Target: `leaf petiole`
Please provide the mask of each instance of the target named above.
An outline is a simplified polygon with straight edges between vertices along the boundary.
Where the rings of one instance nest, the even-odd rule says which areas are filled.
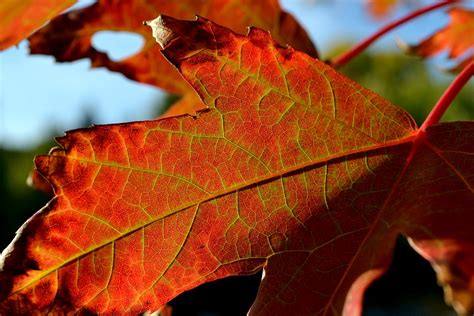
[[[420,131],[424,132],[430,126],[437,123],[445,112],[449,107],[452,102],[457,95],[464,86],[474,74],[474,61],[471,61],[461,72],[454,80],[450,85],[445,91],[436,104],[420,128]]]
[[[419,16],[444,6],[452,4],[461,1],[459,0],[446,0],[419,9],[387,25],[372,35],[368,37],[350,49],[335,57],[329,60],[328,64],[334,68],[338,68],[346,64],[354,58],[374,42],[381,37],[395,28]]]

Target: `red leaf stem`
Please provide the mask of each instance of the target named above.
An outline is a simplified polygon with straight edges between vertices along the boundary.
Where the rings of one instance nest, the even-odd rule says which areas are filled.
[[[459,2],[459,0],[449,0],[445,1],[442,1],[419,9],[385,26],[375,33],[359,43],[347,51],[331,59],[328,63],[334,68],[338,68],[346,64],[364,50],[370,45],[378,39],[387,33],[399,26],[417,17],[434,10],[444,6]]]
[[[445,112],[449,107],[453,100],[458,94],[459,92],[474,74],[474,63],[472,60],[455,79],[445,91],[424,122],[420,128],[423,133],[430,126],[437,123]]]

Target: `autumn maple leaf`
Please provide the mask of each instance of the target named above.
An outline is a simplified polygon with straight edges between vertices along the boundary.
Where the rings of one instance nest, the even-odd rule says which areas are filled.
[[[418,44],[413,46],[408,46],[402,42],[400,42],[402,49],[425,58],[434,56],[444,51],[448,51],[448,59],[455,59],[464,58],[458,64],[452,68],[456,72],[460,71],[474,59],[474,11],[460,8],[453,8],[448,11],[451,20],[447,26],[439,30]]]
[[[186,115],[151,121],[99,126],[69,132],[58,140],[60,146],[49,155],[36,157],[37,170],[52,183],[55,193],[53,200],[23,225],[14,241],[2,254],[0,308],[7,313],[22,313],[34,309],[40,312],[138,313],[157,309],[177,295],[200,284],[228,276],[251,274],[263,268],[265,275],[250,313],[261,315],[357,315],[361,313],[363,292],[371,282],[385,271],[391,259],[394,242],[399,234],[407,236],[414,247],[436,266],[443,267],[444,285],[454,293],[453,297],[466,312],[472,310],[473,283],[474,234],[471,229],[474,200],[473,188],[474,122],[436,124],[418,129],[409,114],[335,71],[323,63],[291,48],[278,45],[266,31],[252,27],[246,37],[202,18],[190,22],[163,16],[150,23],[164,48],[163,53],[195,90],[209,108],[194,117]]]

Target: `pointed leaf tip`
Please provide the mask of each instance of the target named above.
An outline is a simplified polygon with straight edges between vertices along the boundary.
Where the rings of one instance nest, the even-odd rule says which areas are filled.
[[[155,39],[158,44],[163,48],[165,47],[167,43],[171,40],[172,32],[164,26],[163,22],[162,15],[159,15],[158,17],[152,20],[146,21],[144,21],[144,25],[145,25],[149,26],[152,30],[152,35]]]
[[[155,39],[158,44],[164,49],[172,40],[180,36],[184,36],[187,34],[187,30],[189,30],[190,23],[203,20],[207,22],[207,20],[197,16],[195,21],[188,21],[178,20],[172,17],[165,15],[160,15],[153,20],[145,21],[144,24],[152,28],[152,35]]]

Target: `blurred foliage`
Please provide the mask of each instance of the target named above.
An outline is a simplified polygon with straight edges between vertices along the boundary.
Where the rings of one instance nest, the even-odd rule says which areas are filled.
[[[2,199],[0,215],[0,221],[2,229],[0,229],[0,248],[4,249],[13,238],[16,231],[26,219],[32,215],[44,205],[50,199],[45,193],[37,191],[27,185],[26,181],[30,172],[33,167],[33,159],[35,154],[40,153],[47,153],[53,142],[47,142],[38,147],[24,151],[0,149],[0,195]]]
[[[167,112],[167,111],[174,103],[178,101],[181,97],[176,95],[171,94],[167,94],[162,98],[160,98],[159,102],[155,108],[154,115],[155,113],[154,117],[158,117],[162,115]]]
[[[443,74],[437,69],[419,58],[395,52],[379,52],[375,54],[363,53],[339,70],[363,86],[370,89],[406,110],[413,116],[420,126],[444,91],[455,76]],[[469,120],[474,118],[474,100],[472,92],[474,88],[473,82],[464,88],[443,117],[443,121]],[[335,53],[343,50],[344,45],[335,49],[330,55],[335,57]]]

